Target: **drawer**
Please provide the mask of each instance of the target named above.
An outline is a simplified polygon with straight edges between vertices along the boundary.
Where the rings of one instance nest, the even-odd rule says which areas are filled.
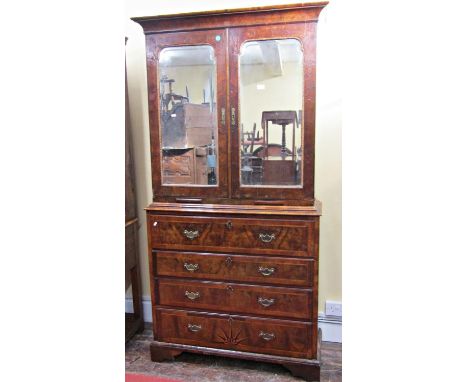
[[[275,257],[205,253],[157,251],[153,253],[153,274],[159,276],[172,276],[198,279],[221,280],[244,282],[265,283],[272,284],[311,287],[314,273],[315,260],[309,259],[296,259]]]
[[[314,329],[313,323],[277,320],[214,314],[203,314],[189,311],[155,308],[153,313],[156,318],[157,332],[156,339],[159,341],[191,345],[260,353],[292,357],[311,358],[315,350]]]
[[[158,278],[156,282],[156,303],[168,307],[177,307],[193,309],[199,309],[232,313],[240,313],[302,319],[308,320],[312,318],[312,290],[302,289],[252,285],[204,281],[192,281]]]
[[[254,254],[262,254],[294,256],[311,256],[317,251],[312,251],[312,245],[318,245],[318,220],[308,221],[268,219],[223,218],[203,217],[163,216],[148,214],[148,222],[151,233],[151,247],[157,249],[183,250],[190,251],[231,252]]]

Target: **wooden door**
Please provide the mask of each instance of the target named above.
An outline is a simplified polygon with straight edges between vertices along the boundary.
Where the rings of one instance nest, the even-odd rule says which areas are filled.
[[[226,29],[218,30],[147,34],[147,65],[152,167],[153,200],[159,196],[188,197],[228,197],[228,137],[225,116],[227,92],[226,77]]]
[[[312,21],[295,23],[253,27],[229,28],[229,48],[230,98],[229,113],[231,120],[231,181],[233,198],[268,199],[298,199],[310,201],[314,198],[314,152],[315,118],[315,45],[316,23]]]

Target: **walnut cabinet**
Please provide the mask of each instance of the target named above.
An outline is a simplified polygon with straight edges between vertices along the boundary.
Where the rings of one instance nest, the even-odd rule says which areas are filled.
[[[147,71],[152,173],[153,203],[146,208],[154,338],[150,348],[153,361],[172,359],[183,351],[278,363],[307,380],[320,380],[320,333],[317,326],[320,203],[314,197],[316,36],[319,12],[328,3],[324,2],[134,18],[143,28],[146,38]]]

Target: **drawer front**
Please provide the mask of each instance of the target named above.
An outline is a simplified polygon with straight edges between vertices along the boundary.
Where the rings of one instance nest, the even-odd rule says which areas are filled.
[[[303,319],[308,320],[312,318],[312,291],[303,289],[260,286],[241,284],[231,284],[219,282],[175,280],[161,278],[156,280],[157,304],[169,307],[175,307],[210,310],[223,312],[262,315]]]
[[[262,353],[292,357],[311,358],[313,354],[313,327],[312,323],[242,317],[225,315],[209,315],[186,311],[161,309],[155,308],[154,312],[157,322],[157,340],[167,342],[251,352]]]
[[[272,257],[217,254],[203,254],[187,252],[176,252],[158,251],[153,253],[154,276],[173,276],[200,279],[237,281],[242,282],[249,282],[311,287],[315,261],[311,259],[296,259]]]
[[[315,251],[310,252],[313,244],[317,242],[318,221],[294,221],[270,219],[250,219],[199,217],[161,216],[149,214],[148,218],[151,231],[151,246],[156,249],[184,250],[191,251],[236,252],[254,254],[262,254],[294,256],[311,256]]]

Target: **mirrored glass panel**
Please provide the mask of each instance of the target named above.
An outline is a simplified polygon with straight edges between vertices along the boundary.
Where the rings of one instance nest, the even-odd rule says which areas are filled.
[[[302,161],[303,139],[302,114],[303,102],[303,54],[300,42],[295,39],[248,41],[242,45],[239,58],[239,72],[240,154],[240,186],[300,187],[302,183]]]
[[[162,183],[166,185],[211,186],[218,184],[218,163],[217,158],[218,142],[216,102],[216,66],[214,49],[210,46],[185,46],[166,48],[161,51],[159,57],[160,107],[160,130]]]

